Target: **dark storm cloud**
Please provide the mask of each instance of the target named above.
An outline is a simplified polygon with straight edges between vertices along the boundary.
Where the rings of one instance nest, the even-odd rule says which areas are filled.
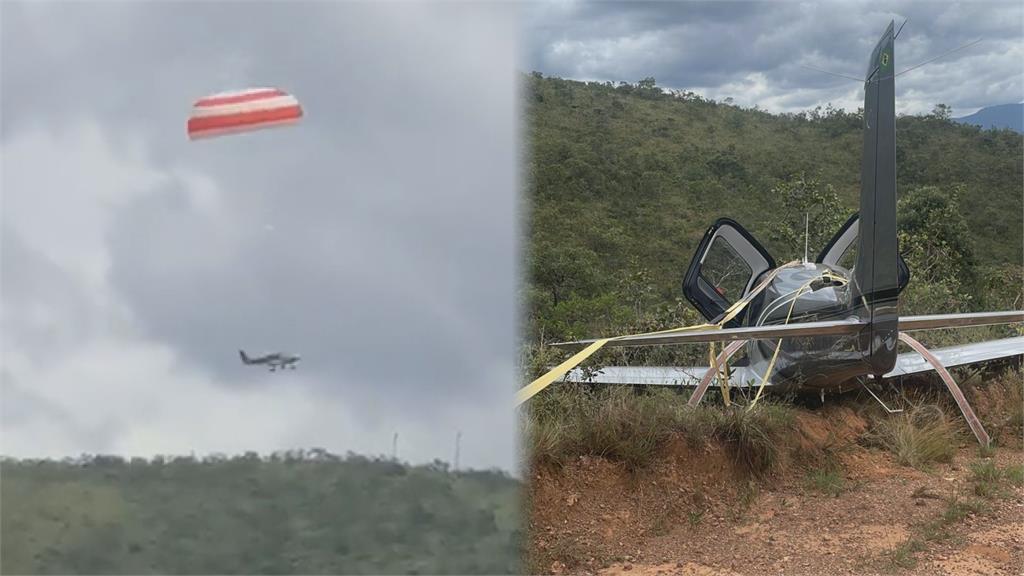
[[[416,459],[444,458],[454,430],[465,430],[464,462],[509,467],[514,459],[511,395],[514,385],[517,191],[516,9],[511,5],[445,4],[377,5],[346,3],[101,3],[3,5],[3,147],[20,150],[39,173],[66,160],[39,154],[49,140],[28,134],[99,133],[95,140],[65,136],[54,141],[84,159],[90,149],[110,149],[108,162],[79,161],[81,172],[98,184],[62,184],[54,173],[44,195],[37,195],[30,175],[5,177],[5,192],[19,209],[4,214],[4,305],[27,302],[38,284],[52,281],[67,288],[40,296],[47,313],[79,326],[78,316],[104,314],[130,318],[135,339],[171,347],[175,369],[206,378],[229,395],[301,386],[305,400],[344,403],[349,430],[301,439],[337,450],[363,449],[369,442],[354,437],[398,430],[420,436],[403,455]],[[184,125],[191,102],[205,94],[239,87],[276,85],[298,96],[306,116],[297,127],[207,141],[187,142]],[[96,189],[120,180],[123,160],[153,173],[110,199],[90,200],[81,217],[96,225],[27,227],[27,215],[45,215],[70,195],[100,196]],[[271,375],[241,367],[236,354],[241,346],[255,352],[278,349],[301,353],[304,361],[296,375]],[[68,263],[85,233],[99,240],[87,246],[97,265],[81,275],[102,277],[103,291],[78,278],[55,280],[69,271],[44,264],[51,252],[64,254]],[[17,353],[28,375],[43,345],[43,337],[26,340]],[[41,330],[27,321],[4,332]],[[164,360],[165,354],[142,346],[139,353]],[[24,394],[11,397],[33,411]]]
[[[796,110],[832,102],[857,107],[859,98],[859,84],[800,67],[809,66],[856,77],[864,75],[866,55],[891,19],[899,25],[909,18],[897,44],[897,68],[902,70],[981,37],[983,42],[902,77],[897,84],[900,111],[918,113],[941,101],[964,113],[985,105],[1020,101],[1024,95],[1020,62],[1024,54],[1024,10],[1019,3],[990,3],[899,2],[882,5],[870,2],[771,2],[561,3],[531,4],[527,12],[527,67],[549,75],[590,80],[633,82],[653,75],[663,87],[696,90],[716,98],[733,97],[737,102],[778,111]]]

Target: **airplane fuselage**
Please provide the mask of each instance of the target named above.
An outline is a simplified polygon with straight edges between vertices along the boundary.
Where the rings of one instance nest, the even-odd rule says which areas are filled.
[[[295,365],[301,358],[297,355],[278,353],[273,353],[254,358],[247,356],[244,351],[239,350],[239,354],[243,363],[247,365],[265,365],[269,367],[270,371],[275,371],[279,368],[281,369],[288,368],[295,369]]]
[[[859,336],[803,336],[777,340],[751,340],[745,345],[747,364],[757,374],[765,375],[775,356],[771,377],[773,389],[785,391],[813,391],[851,388],[851,379],[873,373],[871,366],[864,362],[864,354],[858,344]],[[843,268],[820,263],[806,263],[792,268],[782,269],[758,297],[753,300],[742,318],[742,325],[751,327],[857,318],[859,309],[853,302],[849,271]],[[824,274],[844,280],[817,282]]]

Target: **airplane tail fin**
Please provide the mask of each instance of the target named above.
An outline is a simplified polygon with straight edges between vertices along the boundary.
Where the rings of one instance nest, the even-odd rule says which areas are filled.
[[[251,360],[250,359],[243,350],[239,350],[239,354],[241,359],[244,364],[251,364]]]
[[[897,353],[898,321],[897,299],[899,274],[896,217],[895,95],[894,84],[894,21],[890,23],[871,54],[864,86],[864,130],[857,258],[853,273],[853,297],[859,305],[859,314],[868,324],[861,337],[861,346],[872,373],[880,376],[894,368]]]

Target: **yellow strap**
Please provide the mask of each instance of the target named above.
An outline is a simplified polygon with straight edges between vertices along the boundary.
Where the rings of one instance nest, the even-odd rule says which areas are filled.
[[[516,406],[520,405],[577,366],[595,353],[609,341],[620,339],[632,336],[644,336],[716,328],[716,325],[704,324],[645,333],[607,338],[597,340],[550,371],[519,390],[516,395]]]
[[[723,396],[727,407],[731,404],[730,389],[730,376],[728,366],[728,360],[726,359],[719,367],[720,372],[719,377],[720,385],[722,389]],[[723,354],[728,345],[723,342],[722,346]],[[717,354],[716,356],[716,363],[717,361]]]
[[[520,405],[544,389],[595,353],[609,341],[636,336],[656,335],[699,330],[719,329],[737,315],[752,301],[754,297],[766,288],[770,282],[782,269],[791,267],[800,263],[799,261],[792,261],[773,270],[749,293],[730,307],[720,321],[714,324],[705,324],[673,328],[659,331],[613,337],[597,340],[550,371],[516,392],[516,406]]]
[[[762,394],[765,386],[774,367],[781,348],[782,339],[780,338],[765,373],[762,377],[757,393],[747,409],[748,412],[756,405]],[[788,325],[796,302],[806,289],[808,289],[813,281],[818,279],[816,278],[802,285],[797,291],[793,298],[786,318],[783,325]]]
[[[595,353],[609,341],[635,336],[642,336],[718,328],[716,325],[704,324],[645,333],[606,338],[597,340],[550,371],[519,390],[516,395],[516,406],[520,405],[574,368]]]
[[[714,341],[709,343],[709,364],[716,372],[724,403],[727,407],[731,405],[731,400],[729,392],[728,381],[727,362],[720,367],[717,360],[716,346]],[[726,347],[723,343],[723,352]]]
[[[590,356],[611,339],[609,338],[597,340],[549,372],[537,379],[527,386],[520,389],[516,395],[516,406],[521,404],[562,376],[570,370]]]

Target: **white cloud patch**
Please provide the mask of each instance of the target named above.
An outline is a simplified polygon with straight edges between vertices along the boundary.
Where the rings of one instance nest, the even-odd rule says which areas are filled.
[[[151,193],[166,179],[166,175],[147,166],[144,160],[129,150],[126,159],[118,156],[96,122],[82,122],[54,133],[40,128],[35,128],[2,145],[4,197],[3,226],[91,288],[102,289],[110,266],[110,258],[105,246],[104,234],[109,224],[110,211],[140,195]]]

